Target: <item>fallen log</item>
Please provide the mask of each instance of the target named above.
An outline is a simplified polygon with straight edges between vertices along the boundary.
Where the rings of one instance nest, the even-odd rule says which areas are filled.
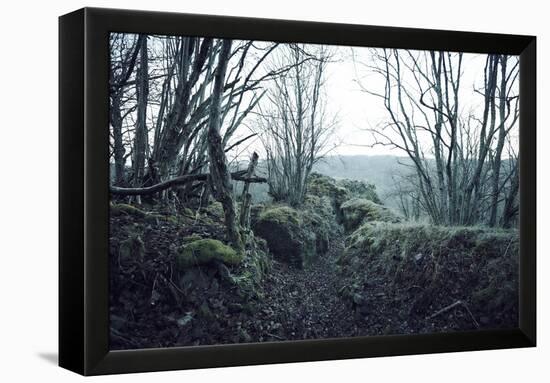
[[[207,180],[208,174],[192,174],[178,177],[147,187],[139,188],[127,188],[112,186],[110,186],[110,193],[117,195],[147,195],[162,191],[169,188],[185,184],[190,182],[203,181],[203,182]],[[231,179],[251,183],[263,183],[267,182],[267,179],[263,177],[246,177],[246,170],[231,173]]]

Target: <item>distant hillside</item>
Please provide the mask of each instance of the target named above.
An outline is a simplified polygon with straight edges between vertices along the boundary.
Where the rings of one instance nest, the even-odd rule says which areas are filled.
[[[385,155],[377,156],[355,155],[353,156],[333,156],[327,157],[314,166],[313,171],[338,179],[346,179],[366,181],[375,185],[379,196],[385,204],[392,207],[396,207],[395,201],[387,196],[389,192],[393,191],[394,187],[392,176],[410,173],[411,169],[402,164],[411,164],[410,159],[403,157]],[[251,188],[251,192],[254,202],[262,202],[270,199],[267,185],[263,184],[256,184]],[[265,167],[261,160],[257,168],[257,174],[265,175]],[[242,187],[242,182],[234,182],[236,194],[240,194]],[[241,169],[246,167],[246,163],[244,162],[235,167]]]
[[[411,172],[411,168],[405,165],[411,165],[410,159],[406,157],[401,157],[386,155],[369,156],[367,155],[354,155],[352,156],[332,156],[324,159],[314,167],[314,171],[338,179],[346,178],[356,180],[366,181],[374,184],[381,198],[384,199],[385,194],[393,190],[394,186],[392,176],[409,174]]]

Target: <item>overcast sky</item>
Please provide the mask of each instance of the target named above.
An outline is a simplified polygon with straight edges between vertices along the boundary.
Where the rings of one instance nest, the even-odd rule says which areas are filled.
[[[327,99],[327,109],[330,114],[337,114],[339,122],[336,129],[334,142],[339,142],[339,146],[332,153],[338,155],[393,155],[402,156],[406,155],[403,151],[385,146],[379,146],[371,147],[374,141],[371,133],[365,130],[388,121],[389,117],[382,100],[361,90],[358,81],[368,89],[383,93],[384,87],[384,81],[382,77],[367,69],[364,64],[372,61],[372,49],[359,47],[336,47],[334,61],[328,64],[325,91]],[[460,110],[466,115],[474,111],[477,115],[481,115],[483,104],[483,96],[474,91],[474,87],[478,90],[482,88],[484,79],[484,68],[487,55],[466,53],[463,56],[460,92]],[[245,154],[254,150],[262,152],[258,141],[247,148]],[[518,125],[511,133],[517,137]],[[426,155],[431,156],[427,149]]]
[[[337,115],[338,123],[332,143],[340,145],[331,153],[339,155],[382,155],[387,154],[403,156],[404,152],[384,146],[371,147],[374,141],[371,133],[366,130],[389,121],[388,113],[385,109],[382,99],[362,91],[358,83],[372,91],[384,93],[384,78],[364,66],[372,63],[373,49],[365,47],[331,47],[334,55],[326,70],[326,81],[324,90],[328,115]],[[483,85],[484,68],[487,55],[465,53],[463,57],[460,93],[460,109],[463,116],[473,112],[480,117],[483,105],[483,96],[474,92],[474,88],[481,89]],[[258,151],[262,157],[260,139],[240,145],[230,156],[248,157],[252,151]],[[231,141],[234,142],[251,133],[250,125],[255,123],[251,114],[238,129]],[[161,37],[150,38],[149,50],[162,49]],[[153,117],[158,111],[157,105],[149,104],[149,114]],[[510,135],[516,138],[514,143],[517,147],[517,139],[518,125]],[[407,56],[403,50],[400,54],[403,60],[407,60]],[[257,57],[246,58],[255,63]],[[426,148],[430,147],[429,140],[426,140]],[[267,44],[259,41],[258,45]],[[429,156],[429,149],[424,153]],[[402,81],[407,82],[406,75]],[[269,86],[268,82],[263,86]]]

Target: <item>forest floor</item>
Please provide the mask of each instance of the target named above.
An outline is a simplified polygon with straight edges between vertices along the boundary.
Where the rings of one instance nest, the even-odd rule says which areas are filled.
[[[258,283],[256,295],[248,296],[222,273],[222,268],[210,265],[188,268],[181,276],[175,272],[173,261],[183,240],[196,236],[222,239],[224,235],[223,224],[209,218],[197,221],[195,217],[181,216],[178,221],[163,212],[145,213],[128,205],[124,211],[110,215],[110,309],[111,349],[123,349],[334,338],[357,336],[422,333],[473,330],[480,326],[486,328],[512,327],[516,322],[515,257],[502,257],[514,237],[502,236],[488,236],[484,231],[463,230],[448,238],[447,247],[459,249],[456,256],[445,255],[434,267],[434,256],[420,256],[417,250],[409,258],[383,257],[377,262],[367,262],[367,257],[355,258],[358,262],[342,266],[345,237],[341,229],[334,230],[329,237],[328,251],[317,255],[302,269],[269,257],[269,268]],[[489,297],[468,308],[460,301],[474,302],[474,287]],[[477,251],[466,251],[461,247],[470,242],[476,246]],[[500,246],[494,241],[500,237]],[[484,250],[484,256],[475,255]],[[234,267],[230,273],[238,273]]]
[[[158,228],[141,230],[141,221],[130,215],[112,217],[111,234],[112,269],[111,280],[111,348],[117,349],[182,346],[189,345],[333,338],[367,334],[377,328],[369,326],[365,321],[339,292],[343,282],[339,277],[336,261],[344,249],[344,235],[340,232],[332,235],[327,253],[314,258],[312,263],[301,269],[273,259],[269,271],[262,282],[261,296],[248,302],[249,309],[245,309],[246,302],[241,302],[211,274],[212,269],[198,269],[193,283],[197,287],[187,295],[188,303],[175,303],[160,275],[172,275],[168,269],[170,248],[176,239],[198,233],[208,236],[221,237],[222,233],[217,226],[194,226],[183,229],[167,221],[162,222]],[[126,236],[127,227],[140,233],[145,247],[143,260],[121,265],[119,244]],[[198,306],[206,304],[215,315],[202,316],[194,314]],[[183,326],[172,318],[183,318]],[[189,313],[193,313],[193,320],[187,322]],[[153,302],[153,297],[158,297],[158,303]]]
[[[342,283],[338,276],[335,261],[344,249],[344,240],[342,234],[332,238],[327,253],[316,258],[311,265],[304,269],[296,268],[280,262],[275,261],[265,284],[264,299],[261,300],[259,314],[256,319],[272,326],[274,331],[264,334],[272,340],[290,340],[339,337],[346,336],[356,333],[357,329],[357,321],[353,309],[345,304],[339,293]]]

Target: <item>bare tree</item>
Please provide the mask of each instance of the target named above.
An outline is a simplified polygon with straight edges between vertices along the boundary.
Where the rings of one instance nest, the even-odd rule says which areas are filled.
[[[114,185],[121,185],[124,183],[125,149],[123,139],[123,121],[125,117],[131,110],[124,112],[124,93],[135,67],[140,45],[138,41],[144,37],[130,38],[122,34],[110,34],[111,57],[110,64],[110,82],[109,86],[110,100],[110,114],[111,136],[113,144],[112,154],[114,158]]]
[[[144,36],[138,40],[139,58],[139,65],[136,78],[137,117],[134,139],[133,162],[133,184],[136,188],[142,186],[145,169],[146,155],[148,148],[148,133],[146,117],[147,117],[148,96],[149,90],[148,83],[149,79],[148,66],[148,60],[147,37]]]
[[[279,51],[279,55],[273,61],[272,66],[281,67],[291,64],[292,69],[274,80],[271,88],[267,93],[267,101],[261,105],[257,126],[267,157],[268,182],[271,196],[276,200],[284,200],[293,206],[302,203],[306,190],[306,180],[314,165],[328,150],[328,140],[335,127],[335,118],[331,118],[326,111],[322,88],[324,84],[324,73],[330,56],[326,48],[320,47],[316,52],[306,52],[304,46],[290,45]]]
[[[400,212],[407,220],[414,221],[418,221],[421,216],[421,209],[423,201],[418,194],[419,187],[416,183],[417,178],[415,174],[407,174],[403,175],[392,175],[393,185],[393,190],[385,195],[388,198],[394,199],[397,203]]]
[[[218,59],[218,65],[215,72],[215,81],[211,96],[212,100],[210,110],[208,129],[208,151],[210,167],[211,183],[213,194],[216,199],[221,202],[224,210],[225,222],[228,238],[235,248],[242,251],[244,248],[238,226],[232,192],[231,178],[228,169],[226,157],[223,148],[222,137],[220,133],[221,125],[221,102],[225,77],[231,48],[232,40],[223,40]]]
[[[415,182],[424,210],[434,223],[452,225],[485,222],[492,226],[497,224],[497,212],[500,205],[504,182],[501,175],[503,149],[510,131],[517,121],[517,95],[513,95],[517,73],[517,64],[508,69],[508,57],[503,55],[487,55],[483,85],[482,90],[471,91],[471,97],[480,93],[484,100],[482,114],[474,108],[465,113],[462,85],[463,69],[463,54],[446,52],[418,52],[382,49],[372,50],[374,61],[367,68],[382,77],[384,84],[383,92],[377,92],[362,85],[364,91],[381,99],[389,117],[388,122],[371,129],[376,145],[384,145],[403,150],[413,162],[417,176]]]
[[[111,71],[111,119],[112,147],[111,154],[114,164],[114,185],[123,186],[123,180],[132,178],[132,187],[150,186],[181,176],[193,174],[204,174],[208,166],[208,131],[216,64],[223,43],[219,39],[163,36],[142,36],[115,33],[111,35],[112,66]],[[282,73],[266,70],[262,64],[277,47],[276,43],[255,43],[251,41],[240,41],[233,45],[228,57],[227,75],[222,86],[220,122],[220,131],[223,147],[232,148],[255,136],[239,137],[236,142],[232,142],[232,137],[250,112],[257,105],[263,94],[261,84],[273,77],[278,76]],[[177,193],[179,197],[185,199],[205,182],[182,184]],[[131,173],[127,164],[128,157],[132,159]],[[207,186],[204,191],[211,190]]]

